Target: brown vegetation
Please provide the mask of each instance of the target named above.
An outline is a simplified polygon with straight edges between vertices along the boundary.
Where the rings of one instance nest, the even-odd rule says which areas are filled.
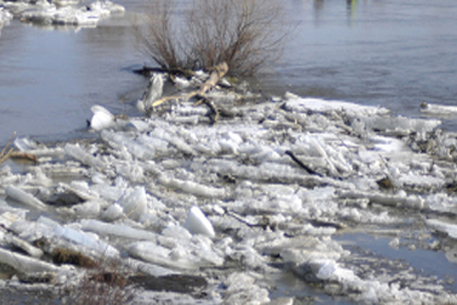
[[[13,135],[7,144],[0,153],[0,165],[6,160],[10,157],[13,151],[13,148],[8,149],[8,148],[11,144],[15,136],[15,134],[13,134]]]
[[[80,252],[67,249],[63,248],[57,248],[53,251],[52,258],[54,263],[59,264],[70,264],[75,265],[80,267],[93,268],[97,266],[96,262],[89,257],[84,255]]]
[[[134,286],[130,283],[128,270],[117,260],[107,260],[96,263],[95,268],[87,270],[84,276],[81,280],[78,285],[70,287],[65,287],[61,292],[62,304],[72,304],[83,305],[87,304],[96,305],[121,305],[128,304],[134,297]]]
[[[138,21],[135,26],[139,45],[143,51],[161,67],[168,70],[185,69],[208,69],[222,62],[226,62],[232,71],[239,74],[252,74],[267,63],[277,60],[281,54],[286,34],[283,27],[279,24],[282,19],[282,11],[279,2],[274,0],[197,0],[184,9],[184,13],[180,15],[176,12],[176,0],[151,0],[144,27]]]

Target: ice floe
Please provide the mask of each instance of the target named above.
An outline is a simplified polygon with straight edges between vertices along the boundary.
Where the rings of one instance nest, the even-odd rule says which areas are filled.
[[[125,10],[121,5],[115,4],[109,1],[96,1],[86,5],[81,5],[79,1],[28,1],[23,0],[19,1],[0,1],[0,25],[8,21],[12,16],[22,21],[44,26],[67,26],[90,27],[96,26],[99,20],[114,15],[124,14]]]
[[[28,164],[23,171],[12,170],[12,160],[4,163],[0,173],[0,262],[14,268],[18,274],[52,274],[52,287],[69,283],[75,286],[89,270],[81,264],[111,258],[131,275],[145,277],[143,284],[169,276],[174,282],[197,276],[208,284],[198,293],[190,292],[186,295],[136,290],[135,302],[143,305],[151,298],[194,304],[280,304],[291,304],[301,299],[292,292],[286,296],[277,292],[281,284],[271,280],[288,274],[308,289],[311,285],[321,297],[339,295],[349,303],[390,304],[456,303],[457,290],[437,275],[423,273],[415,266],[408,265],[408,255],[401,263],[344,243],[349,233],[365,232],[369,238],[388,235],[387,248],[429,251],[453,263],[457,230],[452,220],[456,213],[457,170],[456,161],[457,135],[439,130],[439,121],[390,116],[388,109],[286,94],[285,98],[259,100],[256,94],[247,94],[243,103],[237,102],[237,95],[217,88],[207,98],[214,98],[211,108],[207,105],[194,106],[192,100],[179,102],[171,100],[153,107],[154,101],[162,95],[165,75],[155,74],[142,100],[148,118],[119,118],[99,105],[92,108],[91,131],[101,135],[95,140],[47,145],[24,138],[16,139],[14,143],[19,152],[36,154],[37,162]],[[174,79],[177,86],[185,91],[198,81]],[[61,257],[70,255],[71,259],[63,263],[50,262],[57,253]],[[215,108],[219,115],[217,122],[207,117],[214,115]]]

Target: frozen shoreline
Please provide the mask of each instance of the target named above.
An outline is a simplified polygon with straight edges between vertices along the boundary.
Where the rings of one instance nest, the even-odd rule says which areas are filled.
[[[36,279],[46,273],[48,284],[33,284],[51,288],[77,284],[87,269],[65,264],[52,263],[51,257],[57,248],[75,251],[95,260],[105,256],[115,259],[132,274],[140,273],[152,277],[176,275],[199,275],[208,282],[196,293],[167,293],[136,289],[134,304],[146,304],[154,297],[160,302],[211,304],[263,304],[276,300],[272,296],[278,284],[271,280],[288,274],[328,295],[338,295],[349,302],[384,303],[452,303],[457,301],[457,296],[447,283],[456,279],[438,278],[394,262],[390,265],[367,254],[357,253],[346,248],[334,236],[347,233],[368,231],[375,235],[389,234],[390,246],[452,253],[456,246],[457,227],[451,222],[456,213],[455,184],[456,135],[438,130],[440,121],[391,117],[385,108],[361,106],[346,102],[304,98],[292,94],[271,99],[250,93],[218,89],[208,93],[214,105],[194,107],[191,102],[167,102],[156,108],[149,118],[120,119],[99,107],[94,108],[99,136],[97,141],[80,141],[49,146],[24,139],[15,140],[16,149],[38,156],[38,163],[25,165],[24,172],[16,172],[11,160],[3,164],[0,173],[0,214],[2,251],[0,261]],[[16,275],[9,282],[25,289],[31,284],[20,284],[24,277]],[[291,295],[279,300],[285,304],[299,302],[298,296]],[[213,126],[213,108],[219,109],[220,117]],[[209,221],[196,210],[197,205]],[[309,172],[298,163],[305,164]]]

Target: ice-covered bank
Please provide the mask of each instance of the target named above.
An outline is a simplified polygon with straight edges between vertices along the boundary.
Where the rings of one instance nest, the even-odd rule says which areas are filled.
[[[390,116],[388,109],[356,105],[346,102],[305,98],[289,94],[282,98],[269,99],[255,94],[238,91],[233,88],[209,91],[206,103],[194,108],[193,100],[170,100],[153,107],[149,118],[119,118],[100,106],[93,108],[92,126],[100,136],[98,140],[47,145],[27,139],[16,139],[17,150],[35,155],[38,162],[26,164],[24,171],[18,171],[11,160],[2,165],[0,179],[0,263],[14,270],[8,282],[29,289],[37,286],[66,292],[103,272],[105,283],[121,270],[127,282],[123,289],[133,289],[133,303],[216,304],[296,304],[329,301],[336,295],[346,302],[376,304],[456,304],[455,272],[443,277],[409,265],[407,255],[403,261],[391,260],[342,241],[347,233],[364,233],[389,238],[392,248],[422,251],[451,256],[456,246],[457,226],[453,224],[456,214],[456,135],[438,130],[439,121]],[[286,276],[294,278],[301,287],[284,289],[280,279]],[[115,261],[101,270],[106,261]]]

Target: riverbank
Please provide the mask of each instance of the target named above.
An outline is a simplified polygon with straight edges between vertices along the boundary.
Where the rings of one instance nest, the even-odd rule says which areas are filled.
[[[1,263],[14,268],[3,287],[19,287],[24,290],[41,288],[61,296],[60,292],[75,290],[101,269],[86,267],[81,261],[94,261],[108,275],[121,271],[124,278],[142,277],[141,283],[169,280],[182,283],[185,289],[178,291],[162,286],[143,286],[127,281],[134,304],[161,303],[194,304],[265,304],[271,301],[283,304],[317,303],[321,301],[339,303],[456,303],[454,252],[457,227],[451,222],[455,214],[455,134],[441,131],[438,120],[392,117],[386,108],[301,97],[291,94],[272,98],[252,93],[246,86],[225,84],[207,94],[210,102],[194,108],[194,101],[170,100],[154,108],[149,117],[117,117],[98,107],[93,110],[109,123],[94,131],[98,139],[49,145],[19,138],[14,143],[18,150],[36,156],[37,162],[26,161],[19,167],[11,159],[2,165],[0,178],[2,238]],[[352,236],[366,233],[366,239],[384,238],[398,258],[394,259]],[[410,260],[426,254],[441,261],[450,260],[447,270],[432,270],[428,260]],[[69,251],[79,259],[55,261],[58,249]],[[116,262],[114,267],[104,263],[103,257]],[[296,286],[283,287],[286,281]]]

